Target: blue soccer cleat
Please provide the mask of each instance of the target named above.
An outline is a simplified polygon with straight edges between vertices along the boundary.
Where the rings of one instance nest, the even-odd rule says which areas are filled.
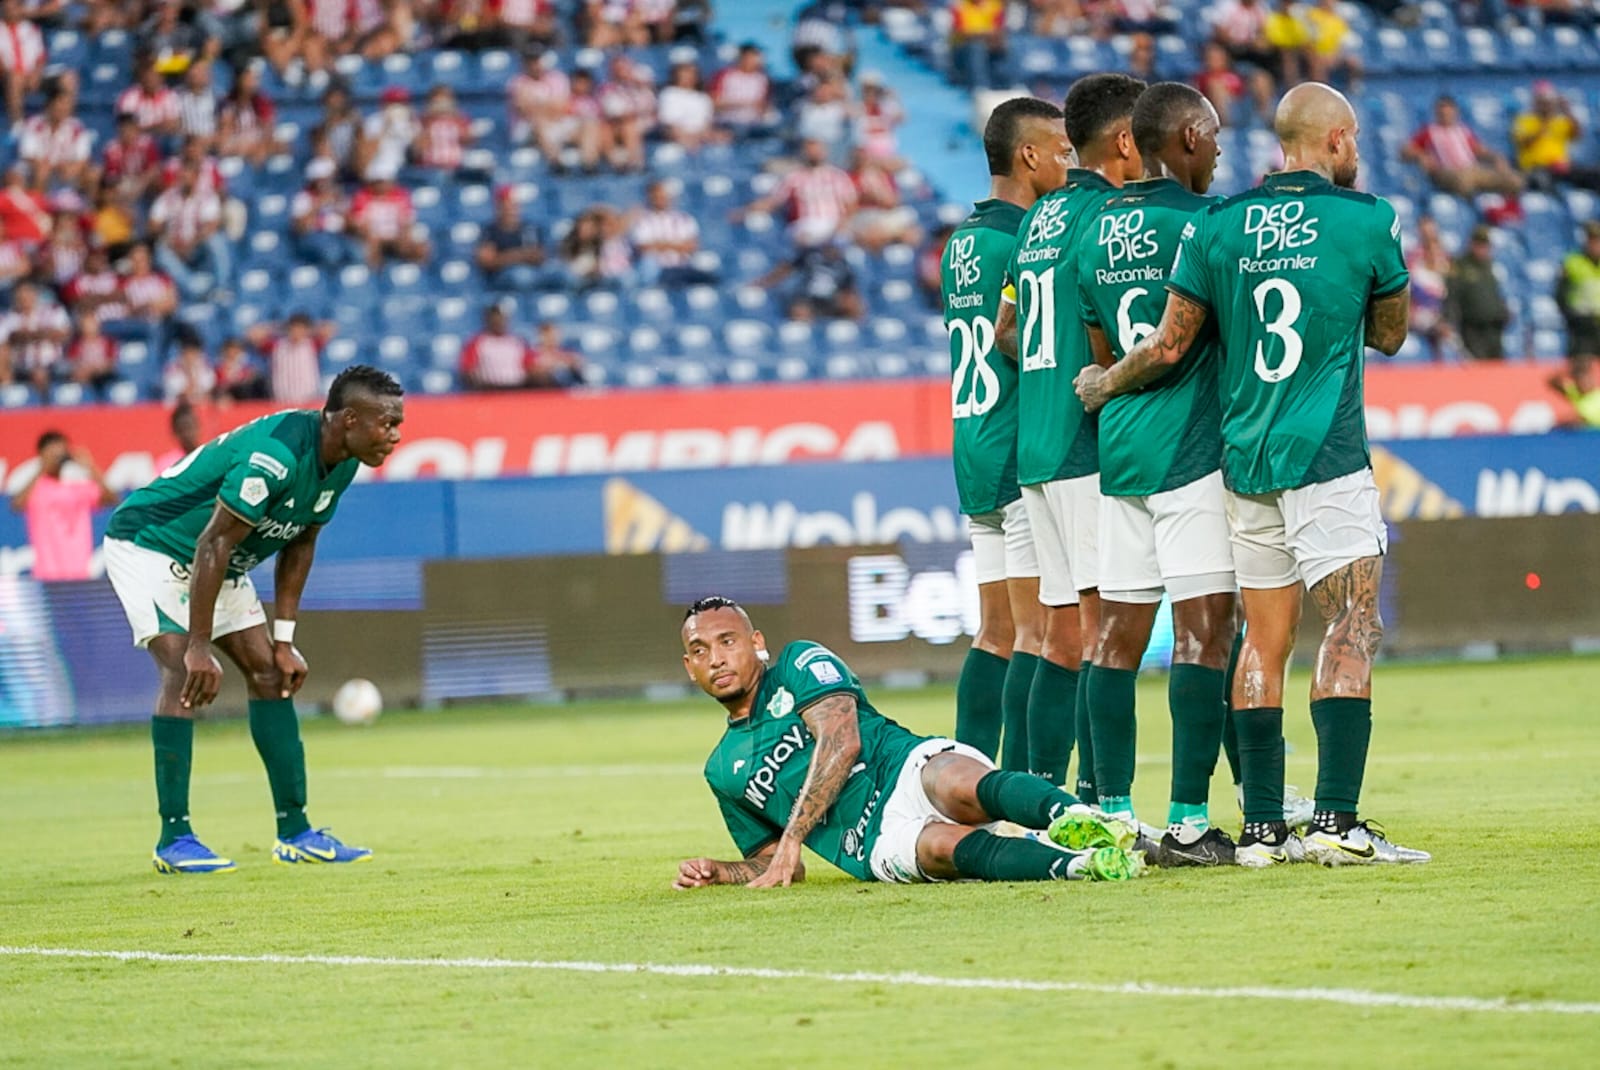
[[[329,834],[326,829],[309,829],[287,840],[277,839],[273,849],[273,861],[282,864],[319,863],[349,863],[369,860],[373,856],[370,849],[346,845]]]
[[[153,867],[160,873],[168,875],[221,873],[236,871],[236,864],[231,860],[218,855],[204,845],[192,833],[179,837],[166,847],[157,847],[152,856]]]

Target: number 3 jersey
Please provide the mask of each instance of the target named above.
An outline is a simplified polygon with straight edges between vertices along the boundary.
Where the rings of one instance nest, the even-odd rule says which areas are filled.
[[[1394,209],[1383,199],[1340,187],[1313,172],[1297,171],[1269,175],[1261,186],[1226,200],[1196,217],[1185,233],[1167,288],[1207,309],[1221,333],[1223,357],[1219,371],[1225,481],[1236,494],[1264,494],[1331,480],[1370,466],[1363,407],[1363,369],[1366,314],[1370,301],[1400,292],[1409,284]]]
[[[977,516],[1000,509],[1021,497],[1017,479],[1017,367],[993,346],[1005,275],[1024,213],[1020,206],[997,198],[977,202],[972,213],[950,237],[941,265],[941,290],[945,321],[950,333],[952,372],[953,457],[961,512]]]
[[[1086,225],[1078,253],[1078,282],[1082,321],[1103,331],[1118,359],[1156,330],[1167,302],[1166,280],[1188,220],[1217,200],[1195,194],[1170,178],[1129,182]],[[1146,496],[1182,487],[1215,471],[1221,462],[1220,412],[1217,394],[1217,334],[1210,321],[1178,365],[1143,390],[1112,399],[1100,413],[1098,429],[1101,492],[1112,496]]]
[[[780,837],[807,777],[816,743],[800,714],[804,709],[833,694],[847,694],[856,700],[861,749],[855,765],[834,804],[804,842],[813,851],[857,879],[873,880],[868,860],[881,828],[883,808],[911,751],[925,740],[878,713],[868,700],[858,679],[843,661],[819,644],[800,640],[786,645],[770,662],[761,679],[749,717],[731,722],[705,765],[705,774],[736,847],[746,858]]]

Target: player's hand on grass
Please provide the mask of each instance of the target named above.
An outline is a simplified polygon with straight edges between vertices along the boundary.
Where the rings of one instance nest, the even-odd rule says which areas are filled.
[[[304,683],[308,673],[308,665],[301,653],[290,643],[274,643],[274,661],[283,681],[281,697],[286,699],[297,693]]]
[[[207,645],[192,644],[187,647],[184,657],[186,676],[181,698],[181,705],[187,709],[195,709],[210,704],[219,694],[222,678],[222,667]]]
[[[777,849],[772,855],[765,871],[759,876],[748,882],[747,887],[756,888],[789,887],[794,881],[801,864],[801,852],[800,845],[787,839],[779,842]]]
[[[1103,407],[1107,400],[1104,390],[1104,381],[1106,370],[1098,365],[1090,364],[1081,369],[1074,381],[1074,387],[1087,412],[1094,412]]]
[[[674,888],[682,890],[711,886],[718,883],[719,863],[709,858],[686,859],[680,863],[678,874],[674,881]]]

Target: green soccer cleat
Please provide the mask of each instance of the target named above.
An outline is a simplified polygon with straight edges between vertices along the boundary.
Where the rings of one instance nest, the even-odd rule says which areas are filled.
[[[1145,865],[1142,856],[1137,852],[1130,852],[1114,846],[1105,846],[1094,850],[1086,856],[1077,871],[1078,878],[1086,881],[1109,882],[1120,882],[1132,880],[1144,875]]]
[[[1060,847],[1076,851],[1113,847],[1128,852],[1139,838],[1139,828],[1135,823],[1112,817],[1080,803],[1070,808],[1052,822],[1046,831],[1048,839]]]

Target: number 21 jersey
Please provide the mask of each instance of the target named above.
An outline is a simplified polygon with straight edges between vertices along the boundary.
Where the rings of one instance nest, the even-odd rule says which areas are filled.
[[[1209,310],[1222,336],[1223,356],[1219,372],[1225,481],[1236,494],[1264,494],[1328,481],[1370,466],[1363,407],[1363,371],[1366,311],[1371,300],[1397,294],[1409,284],[1394,209],[1383,199],[1337,186],[1311,171],[1272,174],[1259,186],[1197,215],[1185,232],[1167,289]]]

